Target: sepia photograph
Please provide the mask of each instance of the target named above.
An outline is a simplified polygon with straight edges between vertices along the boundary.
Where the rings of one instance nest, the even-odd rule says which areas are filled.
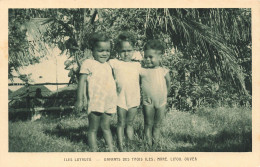
[[[45,161],[50,157],[51,166],[92,166],[109,165],[124,166],[154,166],[155,164],[165,166],[201,166],[207,166],[207,156],[223,165],[236,159],[243,161],[239,166],[245,166],[246,157],[253,157],[249,166],[260,164],[260,159],[256,158],[259,153],[259,123],[254,114],[255,101],[253,101],[254,79],[253,57],[255,45],[253,31],[254,20],[252,8],[247,6],[235,8],[231,6],[199,8],[173,7],[151,7],[143,8],[77,7],[55,8],[41,7],[18,8],[9,6],[6,10],[8,44],[6,61],[7,69],[6,79],[8,83],[6,121],[7,157],[21,161],[23,156],[37,163],[30,166],[45,166],[38,161]],[[227,160],[220,161],[219,155],[226,155]],[[255,141],[254,134],[258,136]],[[23,166],[30,165],[25,162]]]
[[[78,152],[99,151],[164,152],[252,152],[252,68],[251,9],[245,8],[234,9],[230,8],[206,9],[165,8],[133,9],[9,9],[8,73],[9,141],[9,152]]]

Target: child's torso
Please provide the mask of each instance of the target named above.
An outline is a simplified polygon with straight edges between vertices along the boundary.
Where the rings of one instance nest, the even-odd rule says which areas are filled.
[[[163,96],[167,95],[167,89],[165,77],[165,73],[163,68],[159,67],[160,68],[151,69],[147,69],[143,68],[141,74],[142,90],[145,94],[150,96],[154,96],[154,97],[163,95]]]
[[[92,89],[109,89],[114,88],[115,84],[112,73],[112,70],[110,66],[106,63],[100,63],[94,60],[90,63],[92,63],[92,68],[88,77],[88,83]]]
[[[88,84],[88,90],[89,104],[88,109],[89,111],[106,112],[110,111],[112,108],[111,112],[116,112],[115,111],[117,97],[116,92],[116,87],[114,79],[112,74],[112,70],[108,63],[101,63],[94,60],[88,60],[88,78],[87,76]]]
[[[117,82],[120,86],[133,85],[139,85],[139,78],[140,64],[137,62],[130,62],[118,61],[117,59],[117,63],[113,66],[113,70],[114,72],[115,78]]]

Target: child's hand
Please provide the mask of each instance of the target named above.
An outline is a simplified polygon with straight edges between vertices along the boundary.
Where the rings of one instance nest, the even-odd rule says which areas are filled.
[[[83,108],[83,102],[81,101],[76,101],[74,111],[77,113],[81,112]]]
[[[121,91],[123,89],[116,83],[116,87],[118,95]]]
[[[85,95],[84,97],[83,108],[86,112],[88,108],[88,101]]]

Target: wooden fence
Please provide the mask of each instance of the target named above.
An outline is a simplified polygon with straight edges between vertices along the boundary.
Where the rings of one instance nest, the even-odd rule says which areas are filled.
[[[12,97],[12,100],[25,99],[26,99],[26,108],[17,108],[19,109],[11,108],[9,106],[9,113],[16,114],[14,113],[29,112],[32,120],[33,118],[33,117],[41,111],[59,111],[61,112],[65,110],[72,109],[75,107],[73,106],[67,106],[49,107],[43,107],[35,106],[31,105],[31,99],[33,99],[36,97],[31,97],[30,94],[31,93],[29,89],[30,86],[48,85],[68,85],[68,83],[38,83],[34,84],[26,83],[9,83],[8,86],[25,86],[26,88],[26,92],[24,96],[20,97]],[[56,97],[47,97],[41,96],[43,97],[37,97],[37,99],[52,99]]]
[[[26,86],[41,85],[69,85],[69,83],[37,83],[33,84],[29,83],[9,83],[8,86]]]

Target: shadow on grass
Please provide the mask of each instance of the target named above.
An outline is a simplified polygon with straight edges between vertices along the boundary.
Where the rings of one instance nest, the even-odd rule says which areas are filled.
[[[46,111],[47,110],[38,111],[37,113],[41,115],[41,118],[46,117],[44,118],[49,117],[47,118],[51,121],[58,119],[58,118],[67,117],[71,116],[73,113],[71,109],[67,109],[62,111],[56,110],[58,111],[54,110]],[[12,122],[25,121],[31,120],[32,117],[34,112],[33,112],[28,109],[28,111],[18,111],[20,112],[9,111],[8,116],[8,120]],[[46,122],[46,119],[45,120]]]
[[[74,143],[81,142],[86,143],[87,141],[85,130],[86,132],[87,128],[86,126],[85,126],[77,128],[65,128],[61,126],[57,125],[57,127],[55,129],[51,130],[46,130],[45,132],[46,134],[55,136],[65,138],[71,141],[72,142],[76,142]]]
[[[31,119],[31,115],[32,115],[30,111],[24,111],[22,112],[9,112],[8,115],[8,120],[12,122],[22,121],[26,121]]]
[[[179,146],[174,150],[169,150],[167,151],[180,152],[251,152],[252,150],[252,131],[239,133],[236,131],[228,131],[224,130],[219,133],[215,135],[208,136],[196,137],[189,135],[179,135],[172,139],[177,142],[181,141],[185,143],[189,143],[192,144],[187,147],[188,146]]]
[[[76,128],[70,128],[66,127],[62,126],[64,125],[58,124],[55,129],[50,130],[46,130],[45,132],[46,134],[55,136],[65,138],[71,141],[72,142],[77,143],[82,142],[86,144],[88,143],[87,136],[88,126],[83,126]],[[97,140],[99,140],[104,137],[101,129],[100,127],[97,133]],[[112,136],[115,136],[116,134],[116,127],[111,125],[111,130]]]

